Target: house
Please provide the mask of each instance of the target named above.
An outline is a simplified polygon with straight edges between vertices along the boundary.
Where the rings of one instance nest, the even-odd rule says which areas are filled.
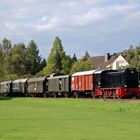
[[[104,69],[111,70],[109,69],[116,70],[122,68],[124,68],[128,66],[129,64],[122,55],[116,56],[118,55],[110,55],[108,52],[105,56],[101,56],[91,57],[91,61],[95,69]]]

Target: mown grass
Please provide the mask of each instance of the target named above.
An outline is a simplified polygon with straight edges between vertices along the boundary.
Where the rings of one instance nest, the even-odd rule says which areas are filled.
[[[140,140],[140,102],[114,101],[93,100],[73,99],[46,99],[24,98],[8,98],[7,100],[0,99],[0,140]]]

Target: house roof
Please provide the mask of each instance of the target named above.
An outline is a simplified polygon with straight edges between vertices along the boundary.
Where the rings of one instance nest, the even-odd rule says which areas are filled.
[[[113,63],[117,58],[118,57],[114,57],[110,59],[106,62],[103,62],[101,67],[102,69],[107,67],[109,65]]]
[[[117,58],[118,57],[113,57],[111,58],[107,61],[105,61],[105,56],[97,56],[95,57],[91,57],[91,60],[93,65],[95,69],[104,69],[109,65],[113,63]]]
[[[101,63],[103,63],[105,59],[105,56],[94,56],[96,57],[91,57],[91,61],[95,69],[98,69],[101,65]]]

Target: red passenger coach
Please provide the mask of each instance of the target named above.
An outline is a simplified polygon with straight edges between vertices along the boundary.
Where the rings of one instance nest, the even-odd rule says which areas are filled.
[[[75,97],[84,96],[90,96],[94,93],[95,89],[94,84],[94,72],[97,70],[91,70],[89,71],[77,72],[72,75],[71,80],[71,88],[72,92]]]

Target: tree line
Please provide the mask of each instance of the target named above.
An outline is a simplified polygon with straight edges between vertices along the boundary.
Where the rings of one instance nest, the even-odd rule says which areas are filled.
[[[69,55],[67,55],[63,48],[62,43],[59,37],[55,37],[51,50],[51,51],[48,57],[47,62],[44,57],[43,59],[39,53],[39,50],[37,45],[34,40],[31,40],[27,46],[23,43],[19,43],[12,45],[11,41],[5,38],[3,40],[1,44],[0,45],[0,81],[11,80],[17,79],[20,78],[44,76],[48,76],[54,73],[70,74],[71,73],[81,70],[88,70],[93,69],[92,63],[90,61],[90,55],[86,52],[84,57],[78,60],[77,59],[75,53],[72,57]]]
[[[40,54],[39,53],[38,47],[34,40],[31,40],[27,46],[26,47],[24,43],[19,43],[12,45],[10,40],[4,38],[1,44],[0,45],[0,77],[1,81],[4,80],[11,80],[16,79],[21,77],[25,77],[29,76],[30,77],[35,75],[42,71],[43,69],[46,65],[46,60],[41,58]]]
[[[46,59],[41,57],[38,47],[34,40],[31,40],[27,46],[23,43],[19,43],[12,45],[11,41],[5,38],[3,40],[1,44],[0,45],[0,81],[11,80],[17,79],[20,78],[44,76],[48,76],[54,73],[60,74],[71,74],[78,71],[81,71],[94,69],[93,65],[91,61],[91,58],[88,52],[86,51],[84,56],[80,59],[77,59],[75,53],[72,57],[65,52],[61,41],[59,37],[55,37],[54,41],[53,42],[52,47],[47,60]],[[123,51],[119,53],[115,53],[115,55],[117,55],[122,54],[126,60],[127,60],[130,65],[129,67],[133,67],[140,71],[140,45],[134,46],[131,45],[128,49]]]
[[[129,64],[129,68],[130,67],[136,68],[140,73],[140,44],[135,46],[131,45],[130,44],[129,48],[119,53],[122,54]]]
[[[53,73],[57,73],[68,74],[76,72],[82,70],[88,70],[93,69],[92,64],[90,61],[90,56],[87,51],[82,59],[77,60],[75,53],[72,58],[71,56],[66,54],[63,48],[61,41],[59,37],[56,37],[53,43],[53,48],[52,46],[51,51],[48,58],[46,67],[43,69],[43,73],[46,75],[49,75]]]

